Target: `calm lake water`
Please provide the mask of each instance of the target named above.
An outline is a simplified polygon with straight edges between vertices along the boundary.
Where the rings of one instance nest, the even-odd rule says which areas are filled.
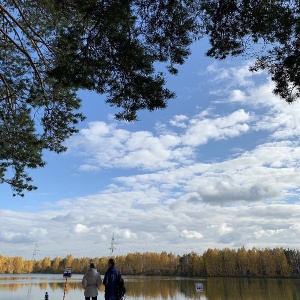
[[[286,279],[249,279],[227,278],[196,278],[164,277],[124,276],[127,292],[126,299],[129,300],[133,299],[137,300],[148,299],[188,299],[211,300],[300,300],[300,280]],[[49,295],[49,300],[62,300],[64,296],[65,279],[60,275],[9,275],[5,274],[0,276],[0,300],[44,300],[46,291]],[[84,300],[83,291],[81,287],[81,280],[83,275],[74,275],[68,280],[66,287],[65,300]],[[196,283],[203,283],[203,293],[197,293],[195,286]],[[98,300],[103,300],[105,295],[102,285],[98,296]]]

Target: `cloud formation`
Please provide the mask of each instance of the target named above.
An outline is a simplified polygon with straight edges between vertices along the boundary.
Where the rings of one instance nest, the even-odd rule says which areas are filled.
[[[168,251],[180,254],[192,251],[202,252],[208,248],[239,247],[300,247],[295,237],[300,233],[300,209],[299,200],[300,178],[300,149],[299,145],[300,121],[300,102],[288,105],[272,94],[273,83],[263,74],[255,76],[247,71],[248,65],[237,68],[223,68],[214,63],[207,70],[211,77],[212,93],[217,99],[212,105],[191,115],[177,114],[164,123],[160,121],[153,130],[132,130],[131,124],[118,124],[113,121],[107,122],[99,121],[90,123],[68,142],[69,151],[67,155],[81,158],[78,170],[81,176],[91,172],[97,177],[103,170],[115,172],[111,183],[103,187],[96,193],[59,201],[37,213],[13,212],[9,210],[1,210],[0,227],[0,247],[13,254],[14,244],[18,244],[18,251],[28,251],[28,245],[37,239],[46,256],[62,256],[71,253],[75,256],[97,256],[108,255],[111,235],[116,237],[116,254],[140,251]],[[219,87],[223,81],[226,85],[220,94]]]

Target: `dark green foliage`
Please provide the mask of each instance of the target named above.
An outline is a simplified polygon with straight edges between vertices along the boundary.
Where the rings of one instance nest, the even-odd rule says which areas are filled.
[[[154,62],[167,62],[169,71],[176,74],[177,70],[174,65],[183,63],[190,53],[189,46],[196,37],[197,27],[197,10],[192,7],[193,1],[86,1],[84,6],[79,2],[69,0],[70,5],[65,9],[65,13],[71,15],[73,10],[81,12],[73,21],[73,25],[59,31],[56,41],[55,48],[63,51],[57,54],[54,66],[50,74],[65,84],[74,83],[77,87],[108,94],[106,101],[110,105],[122,108],[121,112],[116,115],[117,119],[124,119],[130,121],[137,119],[136,112],[141,109],[147,109],[151,111],[158,108],[165,108],[168,100],[175,95],[164,87],[165,83],[164,74],[155,72]]]
[[[74,126],[84,117],[79,113],[74,112],[80,108],[80,101],[75,94],[80,88],[108,95],[106,101],[110,105],[120,108],[120,112],[116,114],[116,118],[131,121],[137,119],[137,111],[143,109],[152,110],[166,108],[168,100],[174,97],[174,93],[165,88],[165,74],[155,71],[154,66],[156,62],[168,63],[168,70],[173,74],[177,72],[175,65],[183,63],[190,53],[189,47],[198,35],[197,1],[96,1],[92,0],[36,1],[4,0],[0,5],[0,128],[1,132],[0,181],[10,184],[15,193],[22,195],[22,191],[36,189],[29,183],[33,180],[26,173],[26,168],[35,168],[45,166],[42,156],[43,149],[59,152],[66,150],[62,142],[77,130]]]
[[[43,149],[48,149],[58,153],[64,151],[63,141],[76,131],[74,125],[83,119],[82,115],[73,111],[80,107],[80,101],[76,96],[76,90],[71,85],[67,88],[61,85],[57,79],[49,77],[47,73],[51,66],[50,35],[53,31],[48,24],[49,19],[37,16],[39,11],[42,15],[45,11],[33,1],[30,5],[25,1],[5,1],[0,6],[0,115],[0,182],[10,184],[15,194],[23,195],[23,191],[37,188],[31,184],[32,178],[28,176],[26,169],[33,169],[39,167],[43,167],[45,163],[42,158]]]
[[[210,38],[211,48],[207,53],[208,56],[223,59],[230,55],[239,55],[244,54],[255,58],[256,62],[251,69],[252,71],[267,70],[271,76],[276,85],[274,93],[279,95],[288,102],[292,102],[300,96],[300,58],[299,54],[300,36],[300,24],[299,20],[300,6],[300,1],[264,0],[242,0],[220,1],[202,1],[201,8],[203,12],[203,20],[206,32]],[[255,50],[254,44],[262,45],[259,50]]]
[[[299,96],[300,79],[299,64],[299,39],[300,35],[299,14],[299,1],[255,0],[182,0],[154,0],[118,0],[114,1],[96,0],[3,0],[0,4],[0,182],[9,183],[17,194],[21,194],[24,189],[30,190],[35,188],[26,172],[26,168],[36,168],[46,165],[41,156],[44,149],[59,152],[66,150],[62,142],[77,131],[75,125],[84,118],[76,112],[80,107],[80,99],[75,95],[80,88],[107,95],[106,101],[109,105],[119,108],[119,112],[115,115],[116,119],[131,121],[136,120],[138,111],[144,109],[151,111],[166,108],[168,100],[174,97],[174,93],[165,87],[165,74],[154,69],[157,63],[163,63],[170,74],[178,74],[177,66],[183,63],[190,53],[190,45],[204,34],[208,35],[211,45],[206,55],[224,60],[228,55],[253,55],[257,60],[251,70],[268,70],[276,84],[274,92],[290,103]],[[262,45],[260,52],[254,52],[256,43]]]

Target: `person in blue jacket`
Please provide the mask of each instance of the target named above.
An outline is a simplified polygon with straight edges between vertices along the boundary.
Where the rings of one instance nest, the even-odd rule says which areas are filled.
[[[119,280],[120,274],[118,270],[115,265],[115,260],[111,257],[108,261],[108,268],[105,273],[103,283],[105,286],[105,300],[118,300],[118,292],[117,285]]]

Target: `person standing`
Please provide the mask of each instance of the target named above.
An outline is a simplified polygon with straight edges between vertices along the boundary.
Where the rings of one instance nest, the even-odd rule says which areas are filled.
[[[93,300],[97,300],[98,292],[98,290],[102,282],[101,276],[97,271],[94,263],[92,262],[91,261],[90,266],[90,267],[83,277],[82,282],[82,286],[84,290],[84,292],[85,300],[90,300],[91,297],[92,299]]]
[[[104,278],[103,283],[105,287],[105,300],[118,300],[118,290],[117,286],[120,276],[121,276],[118,270],[115,265],[115,260],[111,257],[108,261],[108,269],[106,270]]]

